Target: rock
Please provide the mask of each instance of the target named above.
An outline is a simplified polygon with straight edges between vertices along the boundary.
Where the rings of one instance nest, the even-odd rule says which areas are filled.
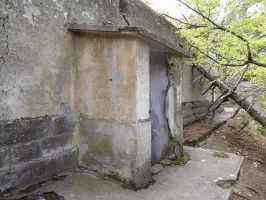
[[[173,159],[177,156],[173,153],[172,153],[168,155],[169,159]]]
[[[162,165],[170,165],[172,161],[168,159],[165,159],[160,162]]]
[[[157,164],[155,165],[151,168],[151,173],[154,175],[158,173],[165,168],[161,165],[159,164]]]

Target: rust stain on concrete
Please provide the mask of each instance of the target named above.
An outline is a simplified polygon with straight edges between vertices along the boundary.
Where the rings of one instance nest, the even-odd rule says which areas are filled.
[[[135,109],[135,79],[136,57],[136,41],[134,38],[130,38],[94,36],[81,34],[75,37],[75,42],[77,73],[77,101],[80,112],[93,119],[100,119],[122,121],[131,121],[134,119]]]
[[[117,66],[117,67],[122,74],[122,79],[118,82],[120,93],[120,98],[121,104],[118,111],[119,118],[123,118],[123,114],[128,120],[132,120],[132,118],[134,118],[135,111],[136,91],[136,81],[135,77],[136,73],[136,41],[133,39],[126,38],[128,39],[122,39],[120,48],[118,48],[116,56]]]

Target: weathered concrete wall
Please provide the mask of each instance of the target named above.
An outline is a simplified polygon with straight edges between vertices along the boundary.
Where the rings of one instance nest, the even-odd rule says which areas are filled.
[[[138,177],[144,179],[144,170],[149,178],[150,158],[150,141],[149,102],[149,45],[133,38],[127,37],[97,36],[78,34],[75,37],[75,56],[77,72],[77,105],[79,113],[80,133],[83,138],[81,141],[81,164],[90,167],[97,168],[102,172],[115,175],[121,179],[128,182],[132,182],[138,186],[144,183],[147,179],[143,182]]]
[[[167,67],[166,54],[158,52],[151,52],[150,57],[150,102],[151,100],[150,110],[152,130],[152,165],[157,164],[160,160],[166,158],[168,151],[168,143],[169,139],[168,130],[168,122],[166,116],[166,97],[169,83],[167,71]]]
[[[212,105],[213,104],[209,101],[196,101],[192,102],[184,102],[182,107],[183,109],[183,114],[184,120],[183,118],[184,125],[186,125],[194,122],[205,118],[208,111],[208,107]]]
[[[74,1],[68,0],[25,0],[21,1],[13,0],[0,0],[0,111],[0,122],[5,124],[7,119],[12,125],[16,119],[29,118],[33,121],[47,115],[49,118],[60,115],[60,104],[70,108],[73,120],[77,121],[80,113],[85,115],[84,119],[93,120],[100,120],[103,124],[115,121],[117,127],[126,126],[134,132],[134,144],[136,149],[134,159],[131,159],[132,178],[136,184],[141,184],[142,180],[137,178],[143,176],[143,180],[150,178],[144,176],[145,172],[149,171],[150,167],[147,161],[150,154],[150,145],[149,98],[149,85],[148,44],[130,40],[125,43],[109,43],[105,56],[107,62],[112,63],[108,70],[100,71],[94,68],[93,75],[94,79],[84,78],[82,69],[79,75],[75,63],[73,34],[67,30],[67,24],[71,23],[84,24],[95,24],[100,25],[107,21],[111,21],[115,25],[126,25],[128,21],[131,26],[141,26],[156,34],[164,39],[179,45],[179,38],[176,34],[174,26],[139,1],[99,0],[78,0]],[[39,177],[38,173],[50,165],[48,161],[39,161],[44,153],[42,151],[26,166],[26,158],[21,159],[17,165],[28,167],[36,165],[41,168],[38,172],[26,175],[25,177],[32,176],[32,180],[39,180],[48,176]],[[134,59],[128,51],[128,58],[133,58],[128,60],[120,56],[116,63],[111,62],[115,61],[108,54],[118,48],[117,53],[124,55],[126,52],[119,50],[118,45],[133,47],[125,50],[137,51]],[[40,141],[50,138],[49,143],[58,143],[56,137],[50,137],[49,133],[37,137],[38,133],[33,132],[38,144],[34,146],[29,145],[33,152],[38,151]],[[4,170],[1,178],[7,178],[12,182],[13,178],[22,176],[23,172],[15,167],[13,171],[16,175],[6,176]],[[79,143],[79,125],[68,137],[74,138],[75,143]],[[125,68],[124,66],[129,65],[135,58],[136,68]],[[11,138],[11,132],[4,130],[1,134],[7,138]],[[18,139],[16,144],[18,148],[24,146],[25,141]],[[21,182],[17,183],[18,187],[31,182],[21,178]],[[77,86],[83,84],[87,86],[78,88],[82,98],[77,98]],[[90,89],[92,80],[98,82],[98,86]],[[57,159],[50,157],[53,163],[62,161],[59,155]],[[91,52],[97,62],[102,62],[95,53]],[[71,150],[65,150],[66,156],[72,155]],[[0,149],[1,155],[7,155],[6,150]],[[1,162],[6,170],[8,162]],[[97,101],[89,96],[89,92],[94,95]],[[113,146],[121,141],[114,139]],[[115,64],[121,68],[112,70]],[[16,134],[20,134],[19,130],[12,129]],[[92,120],[83,124],[86,129],[86,123],[91,124]],[[32,123],[27,129],[34,129]],[[135,86],[136,96],[132,95]],[[131,141],[130,133],[126,140]],[[66,169],[58,167],[58,171]],[[11,148],[13,144],[5,145]],[[107,93],[111,89],[115,92]],[[89,99],[91,104],[86,104]],[[40,131],[45,131],[45,126]],[[103,77],[99,78],[100,73]],[[79,82],[81,79],[84,83]]]
[[[1,37],[5,43],[4,54],[1,60],[0,76],[2,87],[2,96],[0,103],[1,114],[0,119],[14,119],[24,117],[34,117],[57,114],[59,113],[59,104],[62,102],[72,104],[73,98],[73,77],[71,76],[72,68],[72,37],[66,28],[66,24],[71,22],[101,24],[110,14],[110,20],[117,24],[119,6],[117,1],[100,2],[98,1],[65,1],[55,0],[41,1],[37,0],[29,1],[14,1],[1,2],[1,8],[3,9],[4,21],[3,31],[1,33]]]
[[[0,108],[3,112],[1,114],[0,119],[14,119],[24,117],[36,117],[46,115],[59,114],[59,102],[69,103],[73,107],[74,102],[73,90],[72,63],[72,37],[65,27],[69,23],[74,23],[101,24],[106,21],[110,21],[116,25],[127,25],[119,11],[119,0],[103,1],[93,0],[89,1],[79,0],[75,1],[65,0],[49,0],[45,1],[37,0],[26,0],[22,1],[10,0],[1,2],[1,25],[3,28],[0,34],[1,42],[1,60],[0,77],[2,86],[2,97],[0,100]],[[176,28],[141,2],[139,1],[131,1],[123,4],[126,8],[129,24],[143,27],[174,43],[178,43],[178,36],[174,33]]]
[[[136,96],[136,116],[135,120],[132,124],[136,131],[136,146],[135,156],[132,167],[132,176],[133,182],[136,186],[140,186],[145,183],[148,183],[151,179],[151,141],[152,139],[151,134],[150,109],[150,81],[149,60],[150,52],[149,45],[145,42],[138,40],[136,47]]]
[[[167,101],[166,116],[167,116],[170,129],[170,133],[169,150],[168,155],[169,153],[169,157],[173,157],[178,156],[183,152],[183,124],[182,101],[182,94],[183,96],[182,85],[183,83],[182,70],[184,67],[184,60],[182,57],[168,54],[167,57],[168,67],[168,71],[169,87],[167,95]],[[174,102],[173,106],[169,103]]]
[[[76,56],[75,61],[77,68],[77,104],[79,112],[83,113],[92,119],[98,119],[123,122],[132,122],[135,117],[135,91],[136,87],[135,83],[136,67],[136,40],[133,38],[128,38],[95,36],[79,35],[81,34],[75,36],[75,44]]]
[[[175,26],[168,21],[162,16],[157,13],[148,6],[143,3],[142,1],[136,0],[120,0],[120,13],[125,16],[125,18],[128,22],[130,26],[133,26],[142,27],[159,36],[163,38],[171,43],[180,47],[180,48],[184,48],[183,43],[183,42],[178,34],[174,34],[177,30]]]
[[[78,150],[76,144],[75,139],[72,135],[75,127],[75,123],[71,115],[59,115],[50,117],[46,116],[33,119],[23,119],[11,121],[4,121],[0,122],[0,194],[7,189],[17,189],[46,179],[57,174],[77,167]]]

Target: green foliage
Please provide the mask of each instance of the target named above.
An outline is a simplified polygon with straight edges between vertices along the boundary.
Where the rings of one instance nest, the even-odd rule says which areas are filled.
[[[179,28],[181,36],[185,38],[188,42],[191,50],[193,54],[193,58],[190,62],[196,65],[199,65],[209,69],[215,67],[217,75],[220,79],[225,80],[232,75],[237,74],[236,79],[233,80],[235,84],[242,74],[239,70],[247,65],[249,67],[244,76],[245,79],[253,83],[259,87],[265,88],[266,84],[266,0],[186,0],[185,2],[178,0],[184,7],[189,7],[193,14],[186,16],[182,19],[175,20],[175,24]],[[266,95],[261,95],[263,101],[266,101]]]
[[[257,121],[252,120],[252,119],[246,112],[242,111],[240,111],[235,119],[233,119],[234,125],[239,126],[237,127],[242,127],[248,123],[248,125],[243,129],[247,131],[249,135],[256,134],[260,134],[266,137],[266,130],[263,126],[258,123],[255,122]]]
[[[150,0],[143,0],[144,3],[148,5],[150,5],[150,3],[151,5]]]

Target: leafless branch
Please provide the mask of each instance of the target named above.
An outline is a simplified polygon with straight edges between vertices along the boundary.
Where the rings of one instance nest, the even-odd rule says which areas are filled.
[[[167,14],[162,14],[162,15],[178,22],[182,24],[187,25],[186,29],[202,28],[206,28],[208,26],[204,25],[198,25],[189,23],[186,19],[187,22],[185,22],[176,18],[173,17]]]
[[[249,68],[249,64],[247,64],[247,65],[244,70],[244,71],[238,81],[235,85],[232,90],[232,92],[235,91],[238,86],[243,79],[244,76]]]
[[[197,47],[193,45],[190,46],[196,49],[202,54],[213,61],[215,63],[222,66],[228,66],[235,67],[244,66],[249,63],[247,62],[249,61],[246,61],[240,64],[229,64],[221,63],[212,57],[207,54]]]

